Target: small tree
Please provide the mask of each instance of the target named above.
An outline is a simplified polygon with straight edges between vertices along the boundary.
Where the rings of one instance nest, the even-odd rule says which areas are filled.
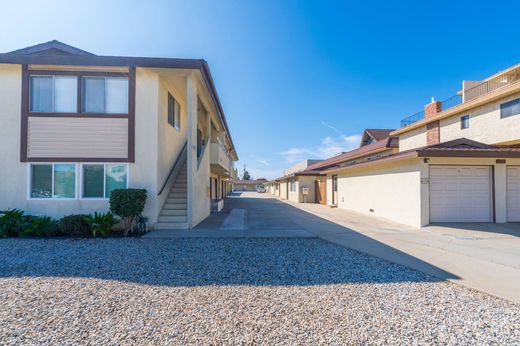
[[[147,191],[144,189],[117,189],[112,191],[110,198],[110,211],[123,219],[125,224],[124,235],[127,235],[129,231],[133,231],[136,218],[141,215],[144,208],[147,196]]]
[[[243,174],[242,180],[250,180],[252,179],[249,172],[246,169]]]

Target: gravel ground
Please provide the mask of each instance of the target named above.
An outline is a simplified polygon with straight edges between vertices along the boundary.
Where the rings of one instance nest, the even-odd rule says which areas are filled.
[[[184,344],[393,344],[520,344],[520,306],[475,291],[437,280],[431,277],[385,261],[315,239],[195,239],[173,240],[133,239],[80,240],[58,239],[39,240],[23,239],[0,240],[0,344]]]

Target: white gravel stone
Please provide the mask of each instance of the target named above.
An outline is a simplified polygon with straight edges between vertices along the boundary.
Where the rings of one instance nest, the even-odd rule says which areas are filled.
[[[315,239],[201,239],[167,240],[139,239],[6,239],[0,241],[0,342],[4,345],[43,344],[145,345],[150,344],[388,344],[520,344],[520,306],[494,297],[448,283],[392,263]]]

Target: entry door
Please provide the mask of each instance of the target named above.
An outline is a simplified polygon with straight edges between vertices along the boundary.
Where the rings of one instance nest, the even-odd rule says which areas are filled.
[[[322,204],[326,204],[326,181],[324,180],[316,180],[315,182],[315,186],[316,202]]]
[[[430,166],[430,222],[492,222],[491,168],[488,166]]]
[[[338,203],[338,179],[337,175],[333,175],[332,178],[332,203],[333,205],[337,205]]]
[[[508,166],[507,169],[507,222],[520,222],[520,166]]]

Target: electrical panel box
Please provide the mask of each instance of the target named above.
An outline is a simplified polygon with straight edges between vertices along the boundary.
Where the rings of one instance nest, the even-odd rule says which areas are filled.
[[[309,188],[307,187],[302,187],[301,191],[303,195],[308,195],[309,193]]]

